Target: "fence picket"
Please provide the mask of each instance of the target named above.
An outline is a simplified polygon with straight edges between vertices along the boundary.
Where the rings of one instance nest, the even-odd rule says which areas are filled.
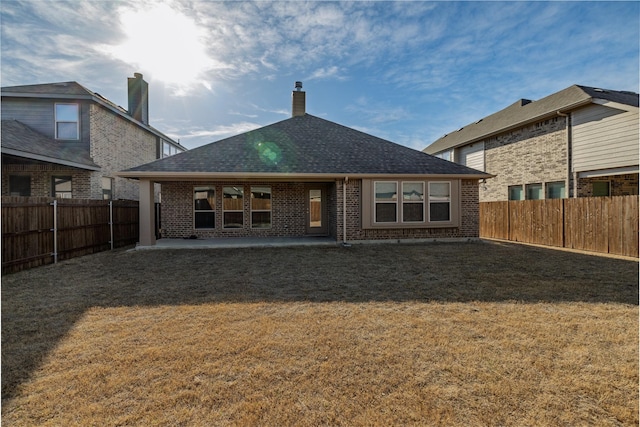
[[[551,246],[563,247],[581,250],[635,257],[639,256],[638,242],[639,236],[638,196],[606,197],[492,202],[480,202],[480,238],[492,238]]]
[[[127,201],[58,199],[45,197],[20,197],[2,196],[2,274],[9,273],[62,260],[136,243],[138,239],[138,202]],[[113,219],[110,219],[110,203],[113,210]]]

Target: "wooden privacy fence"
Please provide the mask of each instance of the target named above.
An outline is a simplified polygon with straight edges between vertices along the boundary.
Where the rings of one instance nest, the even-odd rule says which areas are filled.
[[[618,197],[603,197],[539,200],[487,202],[480,203],[480,238],[491,238],[604,253],[635,257],[639,257],[638,196],[620,196]]]
[[[137,243],[139,230],[138,224],[139,216],[138,202],[130,201],[58,199],[47,197],[12,197],[2,196],[2,273],[9,273],[58,261]]]

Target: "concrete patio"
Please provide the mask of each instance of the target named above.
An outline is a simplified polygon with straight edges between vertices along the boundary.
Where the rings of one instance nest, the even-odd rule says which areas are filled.
[[[135,250],[183,249],[239,248],[260,247],[283,247],[306,246],[335,246],[338,244],[335,238],[331,237],[324,236],[320,237],[268,237],[264,238],[242,237],[202,239],[157,239],[155,246],[136,246]]]

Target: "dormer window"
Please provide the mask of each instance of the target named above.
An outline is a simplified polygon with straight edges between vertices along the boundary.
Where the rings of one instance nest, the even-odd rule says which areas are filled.
[[[55,138],[63,140],[79,140],[79,106],[76,104],[55,104]]]

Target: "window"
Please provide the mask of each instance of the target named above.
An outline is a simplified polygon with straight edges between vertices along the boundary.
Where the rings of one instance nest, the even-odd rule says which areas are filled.
[[[52,197],[63,198],[72,198],[72,176],[52,176]]]
[[[375,212],[374,221],[377,223],[390,223],[397,222],[397,182],[375,182]]]
[[[402,202],[402,222],[424,222],[424,182],[402,182],[402,188],[403,193]]]
[[[55,104],[55,139],[72,140],[79,140],[79,106],[76,104]]]
[[[451,221],[451,184],[448,182],[429,182],[429,221]]]
[[[243,187],[231,186],[233,187],[223,187],[223,228],[242,228],[243,226],[244,215],[243,200]]]
[[[9,196],[31,196],[31,177],[28,175],[9,175]]]
[[[215,191],[215,187],[194,187],[194,228],[199,229],[211,229],[215,228],[215,208],[216,204]]]
[[[515,185],[513,186],[509,186],[508,189],[508,200],[524,200],[523,188],[522,185]]]
[[[257,187],[251,187],[251,228],[271,228],[271,187]]]
[[[558,199],[565,198],[565,181],[559,181],[557,182],[546,183],[546,199]]]
[[[435,157],[437,157],[445,160],[450,161],[452,160],[451,155],[451,151],[446,151],[435,155]]]
[[[103,199],[106,200],[112,200],[113,196],[113,179],[108,177],[102,177],[102,191]]]
[[[592,195],[593,197],[610,196],[610,182],[608,181],[594,181],[592,184],[593,188]]]
[[[538,200],[543,198],[542,186],[543,185],[538,183],[536,184],[528,184],[525,186],[526,190],[526,199],[529,200]]]

